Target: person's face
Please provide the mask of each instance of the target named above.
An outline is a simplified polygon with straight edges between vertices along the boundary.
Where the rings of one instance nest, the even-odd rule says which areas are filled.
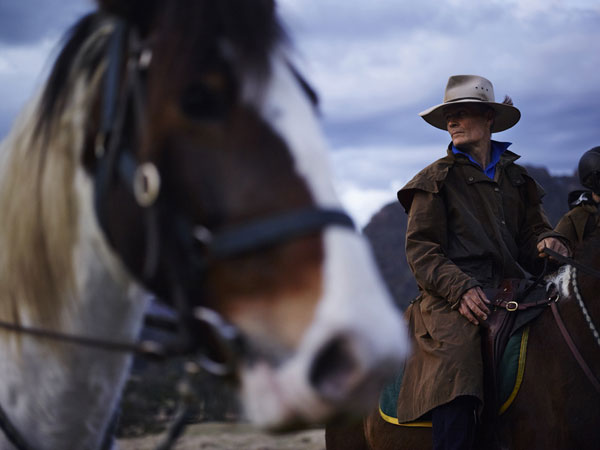
[[[447,105],[443,112],[446,123],[447,129],[452,139],[453,145],[459,148],[464,147],[468,148],[475,145],[489,140],[491,136],[490,128],[493,120],[493,112],[484,110],[476,105],[468,104]]]

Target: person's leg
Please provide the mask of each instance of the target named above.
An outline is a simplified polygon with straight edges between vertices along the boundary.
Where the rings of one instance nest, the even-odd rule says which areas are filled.
[[[478,398],[471,396],[459,396],[450,402],[440,406],[432,410],[433,440],[433,450],[471,450],[473,447],[476,429],[476,409],[478,405]]]

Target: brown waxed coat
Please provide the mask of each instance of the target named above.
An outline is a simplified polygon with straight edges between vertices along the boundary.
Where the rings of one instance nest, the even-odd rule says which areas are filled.
[[[589,204],[581,204],[573,208],[562,217],[555,228],[555,231],[565,236],[569,241],[572,250],[585,239],[593,234],[600,233],[600,213],[598,206]]]
[[[408,214],[406,241],[407,260],[419,286],[421,296],[407,308],[406,315],[414,337],[414,352],[406,366],[398,404],[398,418],[401,423],[415,420],[435,407],[448,402],[460,395],[473,395],[483,401],[483,374],[479,329],[460,314],[456,308],[463,293],[472,287],[495,288],[506,278],[525,278],[541,268],[536,245],[539,240],[551,236],[561,237],[553,231],[541,206],[542,189],[527,173],[524,168],[513,162],[520,157],[506,149],[496,167],[495,180],[490,180],[480,168],[463,155],[454,155],[449,148],[447,156],[426,167],[398,192],[398,197]]]

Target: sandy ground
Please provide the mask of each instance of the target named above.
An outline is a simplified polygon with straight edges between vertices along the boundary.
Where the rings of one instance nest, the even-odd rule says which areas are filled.
[[[268,434],[257,430],[251,426],[246,424],[216,423],[205,423],[188,426],[184,435],[179,440],[174,448],[176,450],[309,450],[325,450],[325,434],[323,429],[317,429],[285,434]],[[119,440],[120,450],[153,450],[161,440],[162,435],[156,436],[147,436],[140,438]]]

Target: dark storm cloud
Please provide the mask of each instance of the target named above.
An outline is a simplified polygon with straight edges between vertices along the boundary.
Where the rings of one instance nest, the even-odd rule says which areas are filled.
[[[391,146],[420,145],[427,142],[431,134],[427,124],[419,117],[416,111],[408,109],[397,108],[395,109],[383,110],[360,119],[339,120],[325,118],[324,125],[331,144],[335,148],[353,146]]]
[[[416,7],[409,2],[376,2],[310,1],[303,4],[301,8],[282,5],[283,9],[286,13],[284,20],[296,33],[300,38],[319,36],[325,38],[341,38],[361,39],[379,36],[389,30],[408,30],[425,22],[431,23],[438,19],[431,19],[438,15],[438,8],[434,5],[422,4]]]
[[[520,145],[525,149],[523,155],[525,160],[561,172],[570,172],[575,170],[579,158],[584,152],[592,147],[600,144],[600,133],[598,125],[600,121],[600,110],[590,100],[584,97],[579,99],[566,98],[550,107],[539,106],[531,111],[533,117],[524,117],[520,129],[516,131]]]
[[[91,0],[70,1],[66,0],[1,0],[0,5],[0,43],[7,45],[23,45],[32,44],[48,37],[52,38],[63,33],[66,28],[85,12],[91,9],[93,4]]]
[[[442,101],[445,83],[451,74],[472,73],[487,77],[494,83],[497,101],[509,94],[524,114],[519,125],[493,138],[513,142],[513,150],[522,155],[524,163],[544,166],[553,171],[567,172],[573,169],[584,150],[600,144],[600,110],[597,106],[600,95],[600,11],[596,0],[570,0],[566,2],[545,2],[541,0],[489,0],[482,2],[467,0],[420,0],[416,2],[392,0],[278,0],[280,13],[290,32],[301,67],[320,95],[325,131],[333,149],[340,181],[353,193],[377,189],[389,191],[391,201],[396,193],[388,185],[405,181],[418,170],[442,154],[449,141],[447,133],[429,126],[418,116],[419,112]],[[41,60],[51,61],[51,45],[83,14],[93,7],[93,0],[0,0],[0,119],[0,136],[5,134],[20,107],[40,82]]]
[[[447,77],[453,74],[472,73],[486,76],[494,83],[497,102],[509,93],[524,115],[518,127],[493,137],[514,142],[514,150],[522,153],[524,162],[541,164],[554,171],[564,171],[574,167],[582,151],[600,142],[600,110],[597,106],[600,90],[597,73],[600,66],[600,12],[591,1],[581,0],[568,3],[545,4],[525,1],[495,2],[474,5],[467,1],[406,3],[381,1],[343,9],[341,2],[310,2],[305,11],[308,24],[299,30],[310,45],[307,52],[308,58],[323,58],[323,63],[316,68],[323,92],[326,131],[334,147],[340,149],[359,146],[409,149],[421,146],[445,146],[449,140],[447,134],[430,127],[418,117],[418,112],[441,102]],[[349,79],[347,90],[338,90],[338,84]],[[335,50],[328,52],[326,48],[335,46]]]

